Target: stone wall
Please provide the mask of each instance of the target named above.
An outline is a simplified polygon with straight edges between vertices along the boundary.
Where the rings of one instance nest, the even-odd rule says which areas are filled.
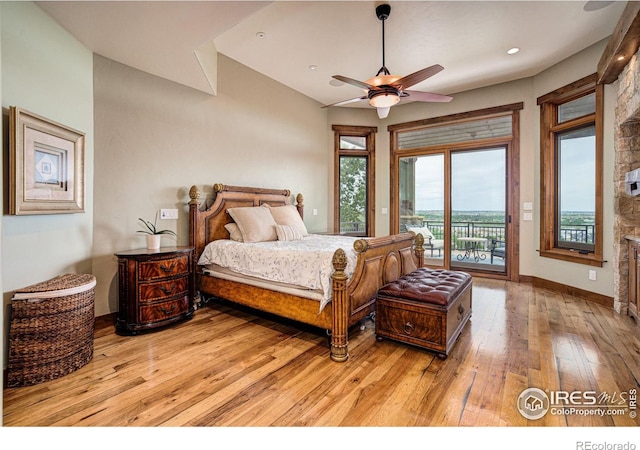
[[[615,115],[615,168],[614,211],[615,215],[614,230],[614,259],[613,263],[616,268],[614,278],[614,307],[617,312],[627,313],[629,295],[628,288],[628,275],[629,265],[626,235],[640,236],[640,197],[629,197],[625,192],[624,180],[626,172],[640,167],[640,80],[639,51],[630,61],[618,78],[619,84],[618,97]]]

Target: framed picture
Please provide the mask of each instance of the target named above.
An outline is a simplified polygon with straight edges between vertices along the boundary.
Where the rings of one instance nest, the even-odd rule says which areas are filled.
[[[17,107],[11,106],[9,115],[10,153],[9,213],[17,215],[70,213],[82,213],[85,208],[85,189],[84,156],[85,134]]]

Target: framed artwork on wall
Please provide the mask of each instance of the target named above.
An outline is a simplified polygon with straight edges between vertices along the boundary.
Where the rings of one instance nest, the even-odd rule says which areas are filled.
[[[9,162],[9,213],[15,215],[72,213],[85,212],[85,187],[84,156],[85,134],[64,125],[60,124],[17,107],[11,105],[9,116],[10,149]]]

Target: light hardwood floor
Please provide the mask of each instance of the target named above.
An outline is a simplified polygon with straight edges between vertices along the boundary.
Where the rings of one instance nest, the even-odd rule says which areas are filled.
[[[613,394],[638,389],[640,377],[640,328],[627,316],[622,316],[595,303],[522,284],[474,278],[472,316],[449,357],[443,361],[426,351],[388,340],[376,342],[373,321],[351,332],[349,361],[340,364],[330,360],[324,331],[306,329],[222,304],[201,307],[190,321],[156,332],[130,337],[117,336],[109,322],[96,329],[93,361],[79,370],[60,379],[29,387],[3,389],[3,426],[28,426],[346,426],[558,426],[639,426],[640,420],[627,409],[623,415],[547,414],[539,420],[526,420],[517,410],[517,398],[525,388],[536,387],[546,391],[591,391]]]

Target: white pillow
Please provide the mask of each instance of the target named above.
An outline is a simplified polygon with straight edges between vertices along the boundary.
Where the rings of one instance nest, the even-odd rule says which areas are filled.
[[[434,236],[427,227],[408,227],[408,231],[411,231],[417,234],[422,234],[425,239],[434,238]]]
[[[303,238],[298,229],[292,226],[288,225],[276,225],[276,233],[279,241],[285,241],[302,240]]]
[[[296,228],[303,237],[308,236],[309,234],[303,221],[297,209],[294,205],[276,206],[271,206],[267,204],[264,204],[271,213],[275,221],[279,225],[288,225]]]
[[[242,235],[243,242],[254,242],[273,241],[277,240],[277,235],[275,229],[276,222],[268,209],[260,207],[239,207],[235,208],[229,208],[227,211],[236,223]]]
[[[239,242],[243,242],[243,238],[239,228],[237,224],[235,223],[230,223],[225,225],[225,229],[229,232],[231,240]]]

